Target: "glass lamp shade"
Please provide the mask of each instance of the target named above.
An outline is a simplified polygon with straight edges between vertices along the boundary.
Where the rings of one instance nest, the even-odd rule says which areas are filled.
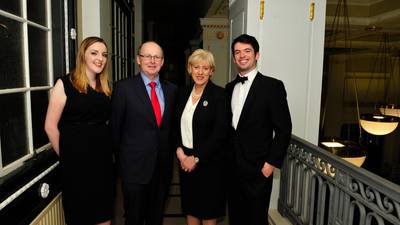
[[[390,104],[392,105],[382,105],[379,109],[380,113],[383,115],[398,117],[400,117],[400,107],[397,105],[396,105]]]
[[[348,162],[349,162],[358,167],[362,167],[361,166],[364,162],[366,158],[366,155],[358,157],[342,157],[342,159],[343,159]]]
[[[374,135],[384,135],[388,134],[392,132],[397,128],[399,119],[398,117],[383,115],[375,115],[370,113],[368,114],[361,114],[360,117],[360,124],[363,129],[367,132]]]
[[[327,150],[333,154],[338,156],[344,160],[358,167],[361,167],[365,160],[367,155],[367,153],[364,147],[355,142],[344,140],[332,140],[334,141],[326,142],[321,142],[321,147]],[[329,142],[329,145],[325,144]],[[335,145],[331,145],[332,142]],[[330,146],[335,146],[333,147],[328,147]],[[340,145],[337,144],[340,143]]]

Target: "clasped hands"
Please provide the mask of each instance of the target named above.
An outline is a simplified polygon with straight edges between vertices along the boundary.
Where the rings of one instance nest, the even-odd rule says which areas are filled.
[[[188,156],[186,155],[181,147],[178,147],[176,151],[176,153],[177,157],[180,162],[181,169],[185,171],[186,172],[190,172],[194,170],[196,166],[195,156]]]

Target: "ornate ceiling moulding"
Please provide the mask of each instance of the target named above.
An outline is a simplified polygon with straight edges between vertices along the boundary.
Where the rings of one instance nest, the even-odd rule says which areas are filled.
[[[223,25],[219,24],[213,25],[209,24],[207,25],[202,25],[203,28],[216,29],[220,29],[229,28],[229,26],[227,25]]]

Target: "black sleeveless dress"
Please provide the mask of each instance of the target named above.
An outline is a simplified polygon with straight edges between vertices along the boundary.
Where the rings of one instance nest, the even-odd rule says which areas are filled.
[[[69,75],[61,78],[67,98],[65,106],[59,123],[60,137],[59,145],[60,147],[60,161],[63,204],[67,225],[90,225],[106,221],[112,219],[114,190],[114,181],[113,177],[114,173],[112,154],[111,133],[108,125],[111,109],[110,99],[104,94],[89,88],[87,94],[81,93],[72,86]]]

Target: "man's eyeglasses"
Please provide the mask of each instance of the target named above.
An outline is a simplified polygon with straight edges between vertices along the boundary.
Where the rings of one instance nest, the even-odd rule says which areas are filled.
[[[143,55],[139,54],[139,56],[143,58],[147,61],[149,61],[153,60],[158,62],[162,60],[163,58],[162,56],[154,55],[155,56],[149,55]]]

